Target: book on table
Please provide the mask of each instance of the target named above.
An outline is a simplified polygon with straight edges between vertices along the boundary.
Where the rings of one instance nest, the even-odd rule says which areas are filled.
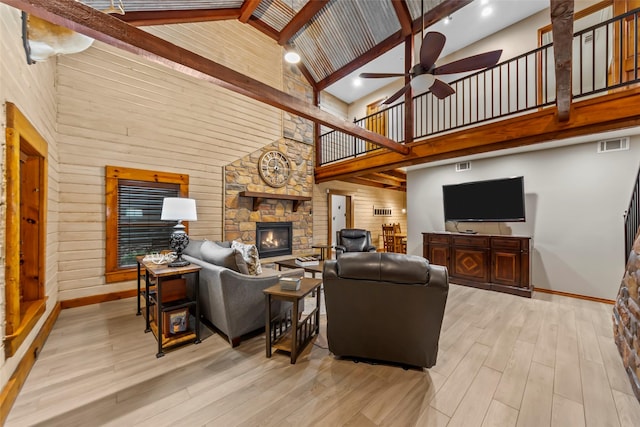
[[[297,257],[295,261],[296,264],[300,266],[308,266],[319,265],[319,261],[317,258],[310,256],[306,257]]]
[[[297,277],[281,277],[279,280],[281,287],[282,290],[286,290],[295,291],[300,289],[301,278]]]

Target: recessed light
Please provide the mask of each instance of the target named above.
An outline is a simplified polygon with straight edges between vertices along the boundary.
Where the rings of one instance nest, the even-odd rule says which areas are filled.
[[[484,17],[486,17],[492,14],[492,8],[491,6],[487,6],[483,8],[481,14]]]
[[[357,77],[353,79],[353,86],[358,87],[362,85],[362,80],[359,78]]]
[[[444,21],[444,25],[448,25],[451,22],[452,18],[453,17],[449,16],[445,18]]]

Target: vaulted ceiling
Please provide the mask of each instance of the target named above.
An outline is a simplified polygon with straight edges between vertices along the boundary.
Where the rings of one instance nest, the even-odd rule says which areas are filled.
[[[421,19],[421,8],[424,8],[424,25],[429,26],[471,2],[471,0],[242,0],[164,0],[81,0],[81,2],[102,11],[111,11],[113,15],[135,26],[236,19],[258,29],[287,49],[293,45],[303,58],[299,68],[316,90],[321,90],[404,41],[406,37],[420,30]],[[125,14],[120,14],[118,6],[122,6]]]

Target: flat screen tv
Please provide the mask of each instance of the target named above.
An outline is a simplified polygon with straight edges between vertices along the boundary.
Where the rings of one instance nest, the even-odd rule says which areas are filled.
[[[508,178],[480,181],[451,185],[443,185],[443,196],[445,221],[464,222],[525,222],[524,181],[523,177],[512,177]]]

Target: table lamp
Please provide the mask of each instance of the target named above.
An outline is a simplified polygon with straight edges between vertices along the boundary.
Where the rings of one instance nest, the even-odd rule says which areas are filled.
[[[166,221],[178,221],[170,237],[170,246],[172,250],[176,252],[177,259],[167,265],[170,267],[182,267],[190,264],[190,262],[182,258],[182,253],[189,243],[189,238],[185,231],[185,227],[181,221],[197,221],[196,203],[195,199],[185,198],[172,198],[164,198],[161,216],[161,220]]]

